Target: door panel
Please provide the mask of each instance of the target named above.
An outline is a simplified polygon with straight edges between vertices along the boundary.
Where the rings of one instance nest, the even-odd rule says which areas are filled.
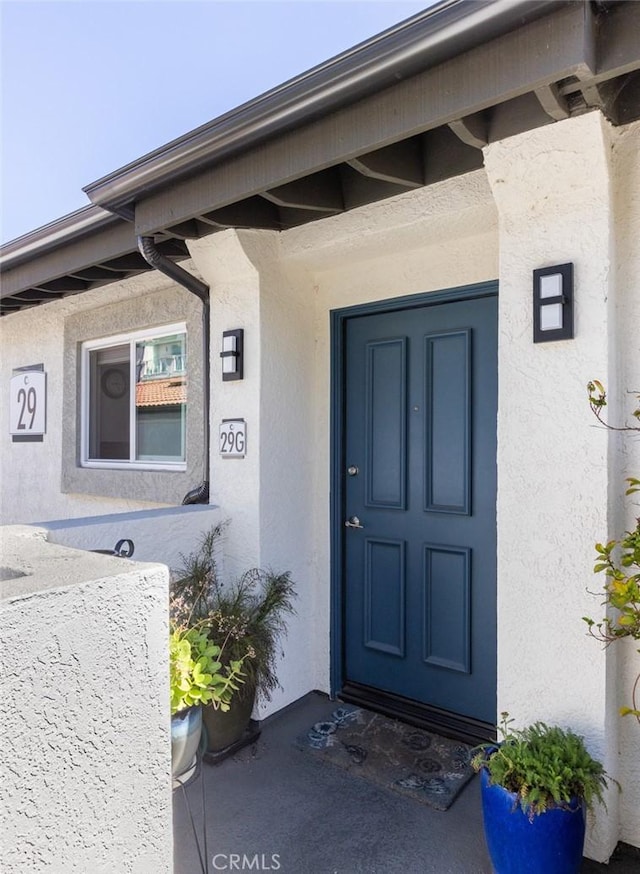
[[[425,385],[426,395],[424,408],[425,426],[425,510],[430,511],[469,514],[471,472],[469,468],[470,458],[470,353],[471,331],[426,336],[425,363]]]
[[[406,339],[367,343],[366,381],[365,438],[366,491],[365,506],[405,509],[406,463]]]
[[[343,486],[345,518],[357,516],[363,528],[344,528],[344,572],[343,683],[372,687],[424,705],[493,724],[496,704],[495,533],[497,376],[497,299],[489,296],[350,317],[346,321],[345,336]]]
[[[405,541],[397,541],[366,538],[365,544],[364,593],[364,641],[367,648],[404,657],[406,601],[405,603]]]
[[[470,668],[470,549],[426,545],[424,549],[424,640],[425,644],[424,655],[425,663],[460,671],[469,674]]]

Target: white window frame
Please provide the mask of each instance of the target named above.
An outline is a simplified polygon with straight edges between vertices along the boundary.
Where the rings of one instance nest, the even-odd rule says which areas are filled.
[[[130,397],[135,396],[135,385],[136,367],[135,344],[141,340],[152,339],[175,334],[187,334],[186,321],[113,335],[83,342],[81,349],[81,402],[80,406],[81,426],[81,450],[80,467],[98,469],[186,471],[187,467],[187,459],[181,462],[157,461],[98,460],[89,458],[90,402],[90,352],[119,345],[129,344],[134,353],[129,355],[129,384],[132,388]],[[130,414],[129,435],[130,447],[136,445],[136,416]],[[185,452],[187,445],[185,434],[184,442]],[[189,357],[187,348],[187,374]],[[133,403],[132,412],[136,412]]]

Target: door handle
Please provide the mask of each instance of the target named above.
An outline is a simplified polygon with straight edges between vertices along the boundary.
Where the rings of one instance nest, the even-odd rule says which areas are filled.
[[[345,527],[350,528],[363,529],[364,527],[360,522],[359,518],[353,514],[345,523]]]

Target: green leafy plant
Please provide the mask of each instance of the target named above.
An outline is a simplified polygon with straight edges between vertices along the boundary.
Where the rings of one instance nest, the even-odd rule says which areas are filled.
[[[590,809],[596,800],[603,801],[603,792],[608,786],[608,778],[602,765],[591,757],[585,746],[583,738],[567,730],[537,722],[521,730],[511,729],[508,713],[503,712],[499,729],[502,739],[499,743],[485,744],[477,748],[472,760],[472,766],[477,772],[485,768],[492,784],[497,784],[516,795],[516,803],[531,820],[551,808],[567,808],[572,799],[581,798]]]
[[[195,705],[210,704],[222,710],[228,710],[233,693],[238,690],[243,680],[242,666],[244,658],[231,661],[224,667],[221,660],[225,648],[212,643],[203,629],[197,626],[182,626],[172,623],[169,641],[170,669],[170,699],[172,715]]]
[[[625,532],[620,538],[595,545],[596,554],[594,573],[604,573],[606,577],[603,605],[608,611],[606,616],[599,622],[589,617],[583,617],[589,628],[589,633],[606,646],[615,641],[624,638],[640,640],[640,518],[637,518],[635,530]],[[591,408],[598,421],[610,430],[623,431],[640,431],[640,425],[626,425],[615,427],[604,420],[603,411],[607,404],[606,392],[601,382],[595,380],[588,383],[587,389]],[[632,688],[632,706],[620,707],[620,715],[633,715],[640,723],[640,703],[638,699],[640,684],[640,671]],[[634,477],[628,477],[626,495],[640,491],[640,480]],[[640,423],[640,406],[631,413]],[[640,393],[635,395],[640,402]]]
[[[276,573],[255,568],[247,571],[233,584],[224,587],[219,578],[217,556],[226,522],[209,530],[203,537],[197,551],[185,556],[172,584],[174,603],[181,604],[182,616],[190,615],[199,621],[210,643],[224,648],[220,660],[225,667],[242,658],[245,685],[240,694],[256,694],[267,700],[278,686],[276,667],[280,639],[286,634],[287,617],[294,613],[295,588],[289,573]]]
[[[604,420],[603,409],[608,405],[606,391],[602,383],[597,380],[592,380],[587,385],[589,403],[592,411],[600,423],[609,430],[616,431],[640,431],[640,392],[631,392],[630,394],[634,395],[639,405],[636,409],[632,411],[632,416],[638,421],[639,425],[631,424],[627,424],[615,426]],[[637,487],[640,487],[640,481],[634,480]]]

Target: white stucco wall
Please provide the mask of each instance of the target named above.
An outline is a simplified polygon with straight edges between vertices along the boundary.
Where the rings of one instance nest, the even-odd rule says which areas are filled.
[[[160,565],[143,565],[116,558],[93,555],[46,543],[44,530],[15,526],[1,530],[3,574],[0,635],[0,692],[3,702],[0,797],[0,869],[6,874],[50,872],[111,874],[115,872],[166,874],[172,870],[171,751],[168,698],[167,603],[167,570]]]
[[[279,673],[282,689],[256,714],[264,717],[313,688],[329,691],[330,564],[329,547],[329,508],[330,310],[337,307],[491,279],[497,275],[496,216],[485,174],[479,172],[282,234],[267,232],[226,232],[189,243],[192,259],[212,290],[212,357],[215,363],[223,329],[245,327],[245,380],[223,383],[214,362],[212,381],[212,498],[231,521],[226,537],[227,565],[232,575],[254,564],[290,572],[298,587],[297,614],[291,621]],[[220,459],[215,444],[218,423],[223,417],[246,417],[248,431],[247,458],[240,460]]]
[[[317,617],[316,587],[313,572],[315,546],[312,514],[308,513],[315,466],[308,457],[313,442],[313,413],[315,403],[313,377],[314,360],[313,291],[307,277],[294,271],[289,273],[279,259],[279,243],[277,235],[243,235],[243,245],[252,262],[258,265],[261,279],[260,298],[261,375],[260,384],[260,565],[278,570],[289,570],[297,586],[296,617],[290,621],[285,646],[290,658],[283,660],[280,672],[282,689],[274,694],[269,712],[288,703],[318,686],[314,680],[314,636],[309,630],[316,627]]]
[[[635,398],[627,393],[640,391],[640,122],[612,131],[612,159],[614,170],[613,199],[615,230],[615,277],[616,289],[615,354],[618,371],[610,417],[614,424],[631,421],[630,412],[636,408]],[[620,798],[620,839],[632,845],[640,847],[640,727],[632,717],[620,719],[620,768],[625,776],[625,789]],[[640,477],[640,436],[636,432],[609,436],[616,450],[615,474],[610,482],[610,504],[618,510],[613,521],[616,527],[609,531],[610,538],[619,537],[621,530],[632,530],[640,510],[640,496],[621,499],[624,479],[630,476]],[[637,642],[626,640],[618,646],[619,679],[617,705],[629,704],[632,686],[640,670],[640,655]]]
[[[260,563],[259,538],[260,402],[261,345],[260,330],[260,277],[258,271],[246,256],[235,232],[228,231],[189,244],[200,274],[210,287],[211,315],[211,391],[210,410],[211,432],[211,501],[219,505],[231,523],[225,538],[230,574],[235,575]],[[222,382],[221,375],[222,331],[244,328],[244,380]],[[223,418],[244,418],[247,424],[247,452],[243,459],[221,457],[218,450],[219,426]]]
[[[614,319],[615,284],[611,256],[614,221],[611,201],[609,128],[597,112],[498,142],[485,149],[485,163],[500,215],[498,499],[498,710],[508,710],[520,724],[540,719],[571,727],[585,736],[592,753],[603,760],[609,772],[619,777],[615,711],[616,681],[612,650],[602,651],[586,634],[582,618],[595,608],[587,589],[593,582],[593,545],[608,530],[610,465],[607,433],[594,427],[586,399],[586,383],[597,374],[606,384],[616,376],[611,324]],[[532,344],[532,269],[570,261],[575,265],[575,339],[544,344]],[[618,839],[618,797],[612,790],[608,798],[608,815],[601,811],[587,838],[586,853],[601,860],[607,859]]]
[[[226,231],[191,243],[192,265],[210,285],[212,306],[211,453],[211,499],[229,521],[225,569],[231,577],[254,565],[290,571],[300,594],[279,671],[283,689],[256,715],[265,716],[313,688],[329,690],[330,569],[329,512],[330,311],[334,308],[499,279],[498,558],[498,711],[507,708],[520,724],[540,719],[570,726],[585,736],[591,750],[623,784],[622,796],[612,795],[590,830],[587,853],[605,860],[619,838],[640,846],[640,759],[636,726],[619,720],[616,708],[636,673],[637,655],[632,646],[604,651],[586,634],[581,616],[597,614],[598,601],[593,596],[593,544],[625,523],[617,483],[640,468],[640,442],[621,441],[594,426],[586,398],[586,383],[595,376],[611,387],[614,410],[621,411],[623,389],[640,386],[637,326],[640,322],[640,211],[639,124],[615,131],[595,112],[491,144],[484,150],[486,169],[280,234]],[[532,270],[569,260],[575,265],[575,340],[545,344],[532,343]],[[222,383],[218,356],[223,329],[245,328],[245,380]],[[230,416],[247,419],[247,458],[222,460],[217,451],[217,424]],[[51,497],[58,518],[131,509],[113,501],[97,511],[93,499]],[[18,321],[17,347],[22,355],[30,333]]]
[[[180,554],[185,555],[197,551],[205,534],[225,518],[218,507],[210,505],[190,505],[119,513],[50,521],[39,523],[47,532],[49,542],[84,550],[113,549],[120,539],[130,539],[134,545],[134,560],[144,562],[155,562],[165,564],[172,570],[178,570],[181,563]]]
[[[179,503],[188,490],[202,481],[202,436],[192,427],[189,464],[195,481],[185,478],[177,490],[172,486],[175,478],[184,478],[185,474],[144,472],[147,481],[169,477],[171,497],[152,501],[144,498],[145,491],[132,482],[125,482],[121,489],[113,488],[113,481],[118,479],[120,472],[91,471],[106,483],[105,495],[62,491],[62,466],[65,459],[73,465],[76,431],[65,427],[65,396],[72,395],[66,411],[67,425],[76,412],[73,396],[78,381],[76,350],[69,350],[65,358],[65,328],[68,322],[86,326],[86,335],[78,328],[79,336],[84,339],[138,327],[135,317],[157,325],[177,320],[176,311],[185,319],[188,313],[200,329],[200,306],[195,298],[163,276],[154,271],[75,296],[11,314],[0,320],[0,383],[2,395],[0,406],[0,523],[5,524],[108,514]],[[9,434],[9,388],[12,368],[42,363],[47,376],[47,409],[46,432],[42,442],[13,443]],[[194,420],[200,428],[202,405],[195,384],[189,396],[194,408]],[[128,314],[123,324],[115,324],[110,305],[119,303]],[[201,361],[197,339],[191,351],[195,361]],[[160,486],[155,492],[162,497],[164,490]],[[186,261],[186,267],[193,270],[194,266]]]
[[[607,434],[593,427],[584,389],[590,377],[614,382],[631,353],[620,352],[614,329],[622,282],[615,274],[616,221],[630,205],[613,208],[610,128],[597,112],[499,142],[485,149],[486,170],[280,234],[220,234],[191,245],[195,262],[214,287],[220,279],[220,252],[224,252],[225,287],[237,276],[251,287],[249,319],[261,332],[252,349],[259,357],[260,379],[246,394],[259,421],[250,426],[260,434],[260,460],[220,480],[220,506],[250,492],[257,499],[256,530],[250,536],[257,555],[289,560],[297,549],[309,562],[301,578],[313,591],[308,624],[296,624],[281,674],[286,680],[283,704],[294,688],[329,688],[329,437],[330,375],[329,315],[332,308],[500,278],[499,538],[499,710],[508,709],[521,725],[537,719],[568,725],[586,736],[589,747],[625,785],[621,815],[615,793],[608,798],[609,814],[600,814],[590,830],[587,853],[605,860],[621,836],[638,844],[633,825],[619,825],[631,819],[636,796],[618,759],[617,674],[615,653],[602,651],[586,634],[581,617],[593,611],[593,544],[611,527],[614,513],[609,491],[616,460]],[[575,264],[576,339],[542,346],[532,343],[532,270],[568,260]],[[235,326],[236,304],[227,290],[216,296],[219,330]],[[243,391],[232,384],[235,400],[218,408],[218,415],[239,415]],[[632,160],[632,145],[619,145],[620,162]],[[623,322],[637,310],[627,290]],[[311,638],[310,649],[299,637],[298,628]],[[308,498],[300,510],[299,493],[308,489]],[[314,399],[311,410],[303,397],[310,390]],[[308,348],[314,346],[311,380]],[[638,269],[617,267],[636,278]]]
[[[455,180],[450,180],[312,225],[299,228],[282,235],[282,257],[311,274],[314,292],[315,342],[314,371],[314,439],[309,462],[315,469],[312,512],[314,539],[316,594],[316,626],[314,663],[318,668],[316,687],[328,691],[330,687],[328,648],[330,621],[330,543],[329,524],[330,465],[330,310],[373,301],[420,293],[495,279],[498,271],[497,218],[485,174],[480,171]]]
[[[312,517],[308,510],[315,466],[309,452],[313,441],[313,324],[312,289],[288,276],[280,259],[279,238],[275,233],[229,232],[189,244],[193,258],[211,290],[213,371],[212,376],[211,417],[212,424],[211,499],[219,505],[230,523],[225,533],[225,562],[228,580],[255,566],[279,572],[289,571],[297,589],[296,615],[288,621],[288,635],[282,643],[287,655],[277,669],[281,687],[255,714],[263,718],[318,686],[312,653],[315,636],[309,630],[316,627]],[[223,382],[216,362],[223,330],[242,327],[245,331],[245,368],[243,381]],[[247,423],[247,451],[244,459],[224,459],[217,453],[217,429],[222,418],[244,417]]]

